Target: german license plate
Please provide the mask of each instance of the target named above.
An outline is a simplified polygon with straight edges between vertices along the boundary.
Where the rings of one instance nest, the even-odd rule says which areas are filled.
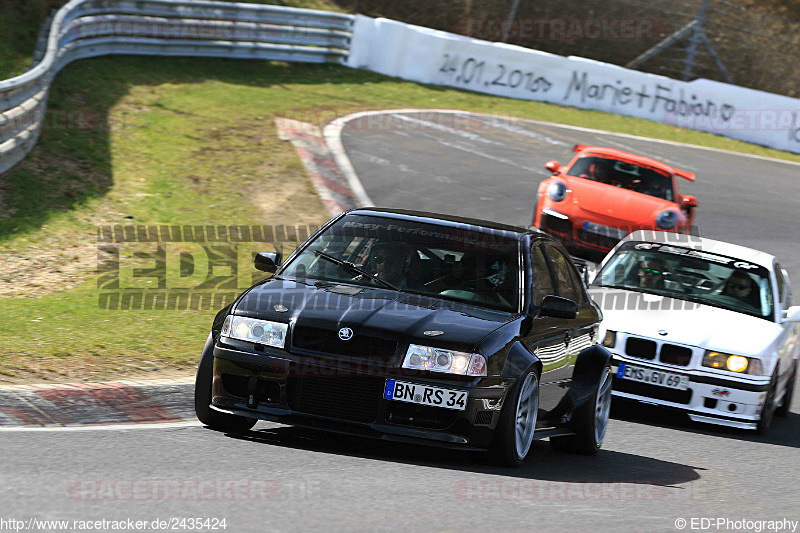
[[[583,226],[583,228],[585,231],[604,236],[620,239],[624,238],[627,234],[626,232],[617,228],[610,227],[586,221]]]
[[[467,392],[460,390],[453,390],[437,387],[406,382],[387,379],[384,392],[384,398],[386,399],[457,410],[466,410]]]
[[[663,387],[681,390],[686,390],[688,387],[689,377],[688,376],[669,373],[654,369],[633,366],[620,362],[616,377]]]

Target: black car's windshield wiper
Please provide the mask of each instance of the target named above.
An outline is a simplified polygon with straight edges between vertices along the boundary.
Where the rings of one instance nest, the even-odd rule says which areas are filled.
[[[401,289],[386,281],[380,278],[375,274],[371,274],[352,263],[339,259],[319,250],[314,250],[315,255],[335,264],[349,272],[361,275],[382,285],[395,291],[402,292]]]

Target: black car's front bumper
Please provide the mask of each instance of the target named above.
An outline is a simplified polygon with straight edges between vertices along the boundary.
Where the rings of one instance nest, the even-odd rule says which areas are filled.
[[[214,373],[212,393],[212,407],[218,411],[298,426],[396,441],[470,449],[487,449],[491,443],[505,395],[512,383],[499,380],[487,387],[476,387],[467,383],[400,375],[387,370],[371,372],[366,368],[353,369],[336,366],[330,362],[273,353],[256,354],[229,347],[217,345],[214,349]],[[413,404],[383,398],[386,378],[452,389],[466,390],[468,394],[466,409],[457,410]]]

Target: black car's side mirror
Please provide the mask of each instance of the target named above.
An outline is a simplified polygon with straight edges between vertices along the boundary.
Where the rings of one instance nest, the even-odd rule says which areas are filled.
[[[577,303],[569,299],[552,295],[548,295],[543,298],[539,310],[539,316],[548,316],[557,318],[572,319],[577,317],[578,306]]]
[[[269,273],[274,273],[277,269],[281,262],[282,256],[281,252],[259,252],[254,259],[254,265],[257,270]]]
[[[589,266],[587,262],[583,259],[573,258],[573,262],[581,278],[586,286],[588,286],[590,281],[590,275]]]

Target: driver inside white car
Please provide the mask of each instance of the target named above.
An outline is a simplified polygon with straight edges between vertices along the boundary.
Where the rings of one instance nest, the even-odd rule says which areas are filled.
[[[746,304],[759,309],[761,305],[759,294],[759,288],[755,281],[745,273],[738,271],[734,271],[726,281],[720,294],[736,298]]]

